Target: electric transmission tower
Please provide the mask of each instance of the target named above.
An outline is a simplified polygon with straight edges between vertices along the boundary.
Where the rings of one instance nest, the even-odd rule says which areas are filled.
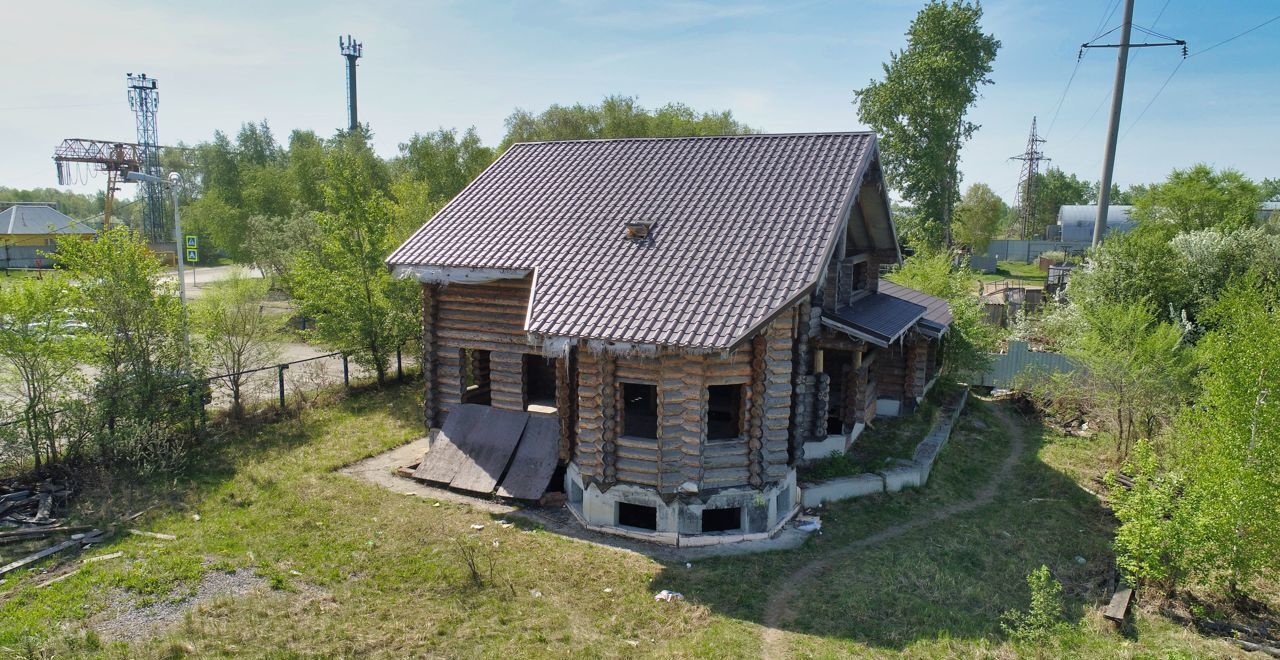
[[[346,60],[347,82],[347,94],[349,117],[348,130],[355,131],[359,125],[357,113],[357,60],[362,57],[362,44],[356,41],[348,34],[345,39],[341,36],[339,37],[340,51]]]
[[[1046,158],[1039,146],[1046,141],[1037,134],[1036,118],[1034,116],[1025,152],[1023,154],[1011,157],[1011,160],[1019,160],[1023,162],[1017,193],[1018,218],[1020,226],[1020,240],[1027,240],[1027,229],[1034,219],[1036,196],[1040,171],[1040,163],[1051,160]]]
[[[141,148],[142,156],[141,169],[143,173],[157,177],[163,177],[159,160],[159,148],[157,120],[158,97],[157,80],[143,73],[135,75],[129,72],[127,78],[130,107],[135,114],[137,127],[137,141]],[[164,209],[164,193],[157,183],[142,183],[144,202],[142,232],[151,242],[165,242],[168,238]]]

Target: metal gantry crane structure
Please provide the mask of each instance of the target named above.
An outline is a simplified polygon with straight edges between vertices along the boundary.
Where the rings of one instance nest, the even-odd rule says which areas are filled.
[[[359,126],[357,108],[357,60],[362,57],[363,45],[349,35],[345,37],[339,36],[340,52],[346,60],[347,86],[348,113],[349,115],[348,130],[355,131]]]
[[[1036,119],[1034,116],[1025,152],[1020,155],[1014,156],[1010,159],[1023,161],[1017,194],[1018,219],[1020,227],[1020,240],[1027,240],[1027,229],[1034,219],[1036,197],[1041,163],[1051,160],[1045,157],[1039,146],[1045,143],[1045,139],[1038,137]]]
[[[64,139],[55,150],[54,160],[60,186],[82,182],[84,177],[77,176],[84,169],[107,172],[107,181],[103,217],[103,230],[110,228],[114,196],[128,171],[140,171],[145,160],[145,148],[139,144],[78,138]]]
[[[158,101],[158,80],[141,73],[136,75],[129,72],[127,79],[129,104],[136,117],[137,144],[141,147],[143,157],[140,172],[155,177],[162,177],[157,119]],[[142,189],[144,203],[141,231],[153,242],[162,242],[168,239],[169,233],[166,229],[166,218],[164,200],[164,192],[159,184],[143,182]]]

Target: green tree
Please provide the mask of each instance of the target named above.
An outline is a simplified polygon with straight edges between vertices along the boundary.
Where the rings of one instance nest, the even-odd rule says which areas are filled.
[[[319,247],[319,211],[296,211],[286,216],[250,216],[247,229],[254,239],[248,246],[250,262],[271,279],[273,285],[288,291],[291,285],[291,274],[299,254],[306,253],[317,254]]]
[[[56,412],[72,398],[81,378],[77,368],[86,355],[85,339],[77,335],[71,310],[76,306],[75,292],[63,277],[48,277],[41,279],[25,279],[10,287],[0,287],[0,380],[0,392],[19,403],[21,436],[37,471],[43,464],[58,462],[59,452]]]
[[[1046,227],[1056,224],[1061,206],[1086,204],[1096,199],[1096,192],[1088,181],[1079,179],[1075,174],[1068,174],[1055,167],[1050,167],[1042,174],[1037,174],[1035,185],[1035,205],[1032,213],[1033,223],[1027,229],[1027,237],[1042,236]]]
[[[1187,485],[1179,500],[1191,549],[1192,573],[1212,583],[1225,584],[1234,595],[1256,577],[1280,572],[1280,434],[1280,290],[1251,277],[1238,279],[1209,312],[1217,329],[1209,333],[1198,346],[1200,363],[1204,368],[1198,405],[1186,408],[1174,435],[1174,460]]]
[[[277,360],[280,351],[274,337],[282,325],[278,320],[266,314],[263,307],[269,286],[266,280],[234,275],[219,282],[192,305],[192,317],[195,326],[201,329],[200,335],[202,352],[207,368],[219,375],[228,374],[225,378],[218,379],[217,383],[228,391],[232,398],[232,415],[238,417],[243,413],[242,393],[248,377],[241,372],[268,366]]]
[[[484,146],[473,126],[459,137],[457,131],[442,129],[426,134],[415,134],[409,141],[400,144],[400,155],[394,165],[399,172],[415,181],[428,183],[430,197],[433,202],[439,203],[446,202],[457,194],[494,160],[495,154],[492,148]]]
[[[980,301],[974,294],[976,280],[968,267],[954,268],[949,254],[940,251],[932,254],[920,253],[907,259],[899,269],[888,275],[890,281],[948,300],[953,318],[952,325],[943,344],[945,373],[954,377],[964,377],[985,369],[990,361],[989,355],[996,350],[999,338],[996,328],[987,322]]]
[[[0,186],[0,202],[53,202],[60,212],[77,219],[88,219],[101,213],[103,209],[104,198],[102,194],[93,195],[81,194],[54,188],[19,189]]]
[[[311,131],[294,130],[290,135],[286,157],[288,178],[292,189],[292,196],[295,204],[305,211],[318,211],[324,209],[325,148],[324,141]]]
[[[1007,212],[1007,205],[986,184],[977,183],[969,186],[955,212],[955,222],[954,241],[960,245],[967,247],[975,254],[982,254],[996,234]]]
[[[519,108],[506,119],[507,132],[500,146],[500,152],[517,142],[583,139],[650,137],[673,137],[740,134],[754,132],[751,128],[735,120],[729,111],[700,113],[682,104],[672,103],[651,112],[639,105],[633,97],[609,96],[598,105],[576,104],[570,107],[554,104],[541,113],[535,114]]]
[[[1113,235],[1091,252],[1089,262],[1085,267],[1074,272],[1069,282],[1067,295],[1073,306],[1084,308],[1107,304],[1146,304],[1159,311],[1178,313],[1187,307],[1191,296],[1187,283],[1180,275],[1179,259],[1164,232],[1141,226],[1132,232]]]
[[[1253,276],[1236,279],[1207,314],[1215,326],[1197,346],[1200,394],[1194,405],[1185,407],[1165,441],[1170,446],[1159,459],[1152,444],[1141,443],[1127,467],[1136,482],[1131,490],[1112,486],[1116,513],[1121,523],[1116,539],[1117,562],[1133,577],[1171,589],[1188,580],[1197,585],[1226,588],[1233,598],[1246,593],[1255,579],[1280,572],[1280,476],[1280,376],[1280,289]]]
[[[1118,304],[1102,302],[1079,308],[1080,318],[1071,337],[1065,343],[1064,352],[1080,365],[1073,384],[1078,396],[1098,419],[1106,420],[1116,440],[1116,455],[1125,458],[1138,438],[1151,438],[1169,422],[1191,396],[1192,370],[1191,357],[1183,342],[1182,329],[1172,323],[1159,321],[1153,307],[1143,303]]]
[[[1264,190],[1237,171],[1229,169],[1217,171],[1207,165],[1200,164],[1184,170],[1174,170],[1165,182],[1151,186],[1146,192],[1135,199],[1134,217],[1144,224],[1161,225],[1174,232],[1210,229],[1234,230],[1256,225],[1259,207],[1264,198]]]
[[[1260,228],[1255,227],[1231,231],[1209,229],[1180,233],[1170,241],[1170,247],[1175,257],[1175,277],[1182,283],[1186,298],[1184,309],[1189,319],[1198,324],[1209,320],[1201,319],[1202,311],[1214,304],[1230,282],[1239,277],[1251,272],[1265,282],[1274,283],[1280,282],[1280,237],[1269,233]]]
[[[326,211],[318,216],[318,251],[299,255],[292,278],[293,291],[305,314],[316,319],[318,337],[337,350],[354,350],[357,361],[373,369],[380,383],[385,381],[391,357],[399,345],[418,334],[420,319],[420,298],[414,282],[393,279],[382,261],[395,246],[394,210],[384,188],[385,172],[362,134],[344,137],[330,152],[327,164]]]
[[[188,360],[183,333],[183,313],[176,292],[176,283],[163,277],[163,267],[140,235],[123,226],[101,233],[96,241],[65,239],[58,242],[58,261],[77,284],[83,303],[84,320],[100,345],[91,362],[97,369],[95,396],[106,424],[121,419],[163,426],[189,421],[195,413],[194,402],[187,395],[194,374],[183,373]],[[110,446],[103,446],[108,460],[112,459]]]
[[[859,120],[879,133],[885,167],[890,181],[923,218],[920,234],[905,237],[911,243],[951,246],[952,212],[959,198],[959,157],[961,147],[979,127],[964,118],[977,99],[979,86],[993,82],[988,77],[1001,42],[981,30],[982,5],[963,1],[932,0],[916,17],[907,31],[908,47],[891,55],[884,67],[884,80],[871,80],[866,87],[855,91]]]

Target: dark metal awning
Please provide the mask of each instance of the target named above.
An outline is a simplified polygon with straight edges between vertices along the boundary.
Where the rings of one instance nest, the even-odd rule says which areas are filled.
[[[881,347],[886,347],[896,341],[921,320],[926,311],[925,307],[887,294],[873,293],[859,299],[851,304],[823,314],[822,324]]]

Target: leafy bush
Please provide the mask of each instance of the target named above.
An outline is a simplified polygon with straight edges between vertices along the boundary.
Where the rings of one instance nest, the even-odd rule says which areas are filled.
[[[1064,616],[1064,608],[1061,583],[1053,577],[1047,566],[1043,565],[1029,574],[1026,579],[1031,595],[1030,608],[1025,611],[1010,610],[1003,614],[1001,626],[1005,633],[1017,641],[1026,642],[1044,641],[1067,626]]]
[[[1133,487],[1129,489],[1119,487],[1115,473],[1108,473],[1105,480],[1112,495],[1112,507],[1121,524],[1117,531],[1114,545],[1120,569],[1133,580],[1157,583],[1171,583],[1175,581],[1183,554],[1174,519],[1176,497],[1179,487],[1177,479],[1161,472],[1151,441],[1143,440],[1138,443],[1132,457],[1124,467],[1133,480]]]
[[[965,263],[955,268],[950,257],[945,251],[932,254],[920,253],[906,260],[902,267],[887,276],[891,281],[946,300],[950,305],[953,317],[951,328],[943,345],[944,355],[944,373],[950,376],[964,376],[984,370],[990,362],[989,354],[995,351],[999,340],[999,330],[985,321],[985,312],[979,299],[974,295],[975,279]]]
[[[191,455],[191,439],[189,435],[176,431],[170,426],[144,420],[122,420],[110,434],[111,463],[106,467],[115,468],[118,472],[144,478],[177,473],[187,466]]]

